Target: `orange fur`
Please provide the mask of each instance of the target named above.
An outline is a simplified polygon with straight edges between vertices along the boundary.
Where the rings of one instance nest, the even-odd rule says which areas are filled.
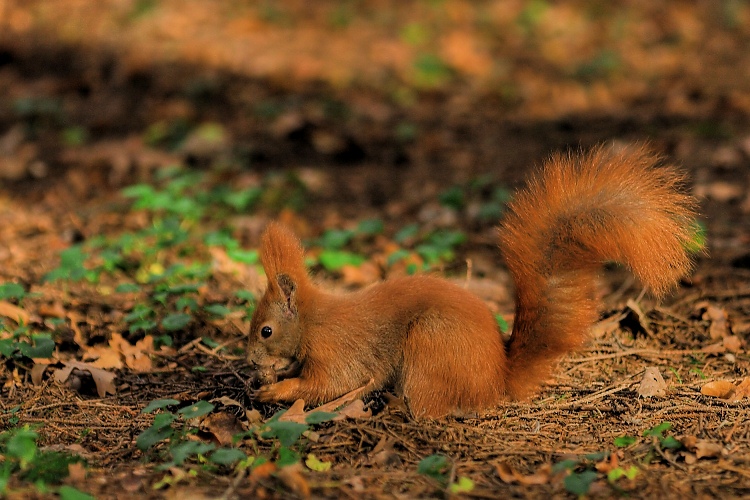
[[[681,177],[672,167],[654,168],[659,158],[639,147],[613,152],[602,147],[580,156],[554,156],[510,205],[510,213],[500,226],[500,241],[509,268],[517,286],[517,310],[513,334],[506,346],[489,309],[470,292],[439,278],[427,276],[395,278],[350,294],[334,294],[321,290],[310,281],[303,264],[303,251],[295,235],[279,224],[271,223],[262,237],[261,258],[270,283],[252,318],[248,356],[252,364],[280,369],[296,361],[302,363],[299,376],[261,387],[256,396],[263,401],[290,401],[301,398],[313,405],[327,401],[374,380],[373,390],[391,386],[403,394],[415,416],[438,416],[457,411],[486,409],[506,398],[525,398],[549,375],[556,359],[584,343],[589,326],[596,320],[595,274],[605,259],[624,263],[659,296],[690,271],[691,261],[685,247],[692,237],[693,199],[680,191]]]

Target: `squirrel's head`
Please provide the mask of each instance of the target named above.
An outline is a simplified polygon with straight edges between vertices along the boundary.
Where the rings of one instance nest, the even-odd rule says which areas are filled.
[[[308,278],[303,263],[303,249],[293,233],[280,224],[271,223],[265,231],[261,240],[261,259],[268,281],[268,285],[252,316],[248,348],[248,362],[256,366],[282,370],[296,360],[299,354],[302,340],[302,330],[299,311],[300,301],[299,292],[301,286],[306,286]]]

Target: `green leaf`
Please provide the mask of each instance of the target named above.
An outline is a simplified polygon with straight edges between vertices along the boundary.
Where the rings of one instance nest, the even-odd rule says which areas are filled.
[[[618,447],[626,447],[631,445],[636,442],[636,438],[631,436],[625,435],[621,436],[614,439],[614,445]]]
[[[464,206],[465,202],[464,191],[460,186],[453,186],[445,191],[439,195],[440,204],[446,207],[452,208],[456,210],[460,210]]]
[[[246,454],[239,449],[231,448],[219,448],[210,455],[209,460],[214,463],[221,465],[230,465],[236,462],[248,459]]]
[[[346,251],[336,250],[324,250],[318,257],[319,261],[324,268],[329,271],[337,271],[346,265],[359,266],[367,260],[363,256]]]
[[[672,422],[665,421],[651,428],[644,431],[643,434],[644,437],[654,436],[660,439],[663,438],[663,433],[668,430],[672,428]]]
[[[159,442],[164,440],[172,436],[173,432],[171,425],[175,418],[174,414],[168,413],[162,413],[155,416],[152,426],[143,431],[136,439],[136,445],[142,452],[147,450]]]
[[[313,412],[306,416],[305,423],[313,425],[332,420],[340,415],[337,413],[326,412],[320,411],[316,411],[318,412]]]
[[[180,409],[177,413],[182,415],[188,419],[196,418],[207,414],[211,412],[216,406],[205,401],[201,400],[187,407]]]
[[[564,478],[564,483],[565,489],[569,492],[579,496],[587,494],[589,490],[590,486],[597,477],[597,472],[589,470],[578,473],[572,473]]]
[[[451,493],[455,494],[466,493],[471,492],[474,488],[475,484],[471,479],[465,476],[460,476],[458,481],[450,485],[449,489]]]
[[[118,293],[131,293],[140,292],[142,288],[138,285],[133,283],[121,283],[116,287],[115,292]]]
[[[553,465],[551,471],[553,475],[561,472],[567,470],[573,470],[578,464],[577,460],[568,459],[557,463]]]
[[[320,472],[324,472],[330,470],[333,462],[327,462],[321,461],[312,453],[307,455],[305,462],[306,466],[310,469],[314,471]]]
[[[499,328],[502,333],[507,333],[509,329],[509,326],[506,320],[499,314],[495,314],[495,319],[497,324]]]
[[[300,454],[289,448],[284,446],[279,448],[279,457],[277,461],[276,460],[276,465],[280,468],[296,464],[300,462],[301,458]]]
[[[394,236],[394,240],[399,244],[403,244],[409,240],[416,238],[419,232],[419,226],[416,224],[411,224],[404,227],[397,232]]]
[[[631,480],[635,478],[639,472],[638,466],[632,465],[628,469],[624,469],[620,467],[615,468],[608,472],[607,478],[610,483],[614,483],[615,482],[622,477],[626,477],[626,478]]]
[[[228,249],[227,250],[227,256],[231,259],[236,262],[247,264],[254,264],[259,262],[259,255],[257,250]]]
[[[59,488],[58,492],[60,496],[61,500],[95,500],[95,497],[81,491],[71,486],[64,485]]]
[[[320,246],[327,250],[339,250],[351,241],[354,235],[354,231],[348,230],[329,229],[324,233],[319,242]]]
[[[6,444],[5,455],[18,459],[21,463],[21,467],[25,468],[27,464],[33,460],[37,453],[36,441],[38,438],[38,434],[27,427],[25,427],[13,433]]]
[[[672,436],[669,436],[661,440],[660,444],[662,448],[665,448],[675,450],[679,449],[683,447],[682,443]]]
[[[180,401],[173,399],[160,399],[158,400],[154,400],[149,403],[142,411],[142,413],[147,414],[152,412],[158,409],[163,409],[169,406],[178,405]]]
[[[35,342],[33,346],[25,342],[19,343],[19,349],[22,354],[30,358],[48,358],[52,356],[55,348],[55,343],[49,334],[36,334],[31,336],[32,341]]]
[[[288,447],[297,442],[302,435],[309,427],[308,425],[285,421],[275,421],[267,423],[266,427],[268,430],[263,433],[261,437],[268,438],[278,438],[283,447]]]
[[[19,299],[23,298],[26,294],[24,288],[20,285],[16,283],[10,283],[6,283],[0,284],[0,300],[13,299]]]
[[[170,331],[180,330],[186,327],[190,322],[192,318],[190,315],[183,313],[174,313],[166,316],[161,320],[161,325],[165,330]]]
[[[370,236],[382,233],[384,229],[384,225],[381,219],[370,219],[368,220],[363,220],[358,224],[357,229],[357,233],[362,234],[360,235]]]
[[[221,304],[210,304],[203,307],[203,310],[215,316],[224,317],[231,313],[231,310],[225,306]]]
[[[417,472],[420,474],[428,476],[441,482],[447,481],[447,474],[450,468],[450,464],[448,458],[443,455],[435,454],[424,458],[418,463]]]
[[[206,453],[214,449],[215,445],[198,441],[194,441],[184,441],[173,446],[170,451],[172,456],[174,465],[179,465],[189,458],[193,456]]]

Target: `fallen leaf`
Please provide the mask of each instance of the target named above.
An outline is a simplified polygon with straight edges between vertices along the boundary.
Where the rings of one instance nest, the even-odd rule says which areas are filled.
[[[300,473],[299,468],[302,467],[298,464],[280,468],[276,474],[276,475],[292,492],[304,498],[309,498],[311,494],[310,486],[304,476]]]
[[[332,420],[339,421],[348,418],[354,419],[369,418],[372,416],[372,412],[368,409],[364,409],[364,403],[361,399],[357,399],[336,412],[340,414]]]
[[[701,394],[708,396],[721,398],[722,399],[729,399],[734,393],[736,388],[734,384],[728,381],[721,380],[706,383],[701,388]]]
[[[640,307],[638,303],[631,299],[628,299],[626,303],[626,309],[630,311],[628,314],[626,310],[626,315],[623,321],[627,321],[630,317],[636,322],[638,327],[649,336],[653,336],[653,333],[650,327],[650,322]]]
[[[266,462],[253,468],[249,478],[251,482],[267,478],[272,474],[276,472],[277,468],[275,462]]]
[[[322,405],[315,409],[317,411],[333,412],[337,409],[353,401],[369,391],[374,384],[374,379],[371,378],[368,383],[361,387],[353,390],[346,394],[328,403]]]
[[[215,412],[210,414],[203,419],[200,425],[201,430],[212,435],[221,446],[225,446],[233,444],[233,437],[243,431],[241,424],[234,415],[224,412]]]
[[[709,334],[712,339],[717,339],[722,338],[728,335],[728,317],[725,309],[708,304],[702,318],[710,321]]]
[[[733,401],[745,398],[750,397],[750,377],[746,377],[735,389],[734,394],[732,398]]]
[[[529,475],[524,475],[515,470],[506,463],[502,462],[494,467],[496,472],[502,481],[508,484],[518,483],[525,486],[532,485],[538,485],[547,484],[550,479],[551,468],[549,464],[545,464],[538,469],[536,473]]]
[[[395,439],[390,439],[385,435],[383,435],[370,454],[370,461],[374,464],[383,467],[389,465],[401,465],[401,460],[398,454],[394,449]]]
[[[680,439],[681,443],[690,451],[695,453],[695,458],[697,459],[709,457],[710,458],[721,456],[724,449],[724,446],[718,443],[712,442],[708,440],[700,439],[694,436],[686,436]]]
[[[43,379],[43,376],[46,370],[49,365],[41,363],[35,363],[31,371],[31,377],[33,385],[40,385]]]
[[[6,317],[14,321],[20,325],[28,325],[30,320],[30,315],[24,310],[15,305],[10,303],[6,301],[0,300],[0,316]]]
[[[644,374],[638,389],[639,396],[644,397],[662,397],[666,395],[666,384],[658,368],[656,367],[647,367],[644,372]]]
[[[68,464],[68,477],[66,482],[73,484],[83,484],[86,478],[86,474],[87,474],[85,465],[81,462],[77,462]]]
[[[306,424],[305,419],[307,415],[304,411],[304,400],[298,398],[292,405],[280,418],[279,416],[279,421],[286,421],[293,422],[301,424]]]
[[[116,393],[114,382],[116,375],[112,373],[93,366],[89,364],[75,361],[62,362],[66,367],[56,370],[54,373],[55,380],[59,383],[65,383],[68,379],[74,369],[78,369],[82,371],[87,372],[91,375],[96,386],[99,397],[105,397],[107,393],[114,394]]]
[[[722,342],[724,347],[731,352],[737,352],[742,350],[742,340],[736,335],[729,335],[724,337]]]

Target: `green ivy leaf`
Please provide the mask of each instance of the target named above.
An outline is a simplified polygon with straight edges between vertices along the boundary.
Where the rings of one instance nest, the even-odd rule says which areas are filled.
[[[589,490],[590,486],[597,477],[597,472],[589,470],[578,473],[572,473],[564,478],[564,483],[565,489],[569,492],[579,496],[587,494]]]
[[[191,405],[181,409],[176,413],[183,415],[185,418],[190,419],[200,417],[206,415],[215,409],[215,405],[202,400]]]
[[[313,412],[306,416],[305,423],[313,425],[332,420],[340,415],[337,413],[326,412],[320,411],[316,411],[318,412]]]
[[[301,458],[300,454],[289,448],[285,446],[281,446],[279,450],[279,457],[277,461],[276,460],[276,465],[280,468],[296,464],[300,462]]]
[[[351,252],[338,250],[324,250],[318,257],[319,261],[324,268],[329,271],[337,271],[346,265],[359,266],[364,263],[366,259],[361,255],[355,254]]]
[[[169,406],[178,405],[180,401],[173,399],[160,399],[158,400],[154,400],[149,403],[142,411],[142,413],[147,414],[152,412],[158,409],[163,409]]]
[[[48,358],[52,356],[55,348],[55,343],[49,334],[36,334],[30,336],[34,344],[33,346],[22,341],[18,346],[21,354],[30,358]]]
[[[95,500],[95,497],[81,491],[71,486],[65,485],[59,488],[58,492],[60,496],[61,500]]]
[[[435,454],[424,458],[418,463],[417,472],[420,474],[428,476],[441,482],[447,481],[447,474],[450,468],[450,464],[448,458],[443,455]]]
[[[13,299],[19,299],[23,298],[26,294],[24,288],[20,285],[16,283],[4,283],[0,285],[0,300]]]
[[[298,440],[309,427],[306,425],[293,422],[283,421],[273,421],[275,422],[270,422],[265,426],[268,430],[263,433],[261,437],[268,438],[278,438],[282,446],[287,447],[291,446],[298,441]]]
[[[230,465],[236,462],[248,459],[246,454],[239,449],[231,448],[219,448],[210,455],[209,460],[214,463],[221,465]]]
[[[190,315],[183,313],[174,313],[166,316],[161,320],[161,325],[165,330],[170,331],[180,330],[186,327],[190,322],[192,318]]]
[[[198,441],[194,441],[189,441],[181,442],[172,447],[170,451],[172,456],[174,465],[179,465],[189,458],[193,456],[206,453],[214,449],[215,445]]]
[[[614,439],[614,445],[618,447],[626,447],[631,445],[635,443],[636,442],[636,438],[631,436],[625,435],[624,436],[620,436]]]

